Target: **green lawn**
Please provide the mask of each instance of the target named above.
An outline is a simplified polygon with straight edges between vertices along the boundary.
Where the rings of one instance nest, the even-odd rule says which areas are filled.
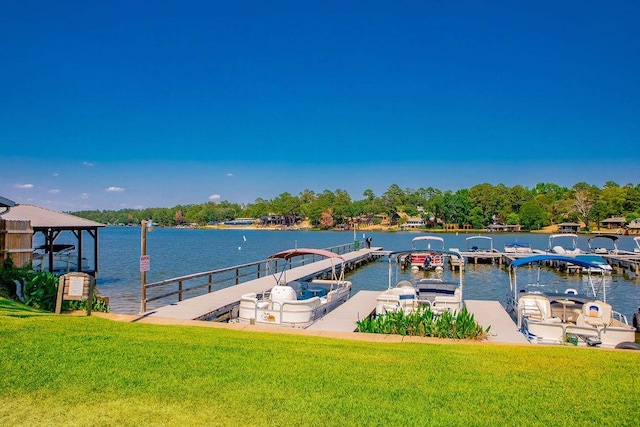
[[[136,425],[192,426],[197,425],[301,426],[402,425],[636,425],[640,416],[640,380],[636,379],[640,365],[640,352],[563,347],[365,342],[297,335],[259,333],[213,328],[122,323],[95,317],[57,316],[38,312],[0,297],[0,425]]]

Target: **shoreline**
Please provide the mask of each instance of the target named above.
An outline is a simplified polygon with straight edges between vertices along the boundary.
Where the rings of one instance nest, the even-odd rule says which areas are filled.
[[[491,232],[484,229],[464,229],[455,230],[433,229],[420,229],[402,230],[397,226],[369,226],[367,227],[356,227],[355,232],[385,232],[394,233],[396,232],[436,234],[493,234],[497,235],[508,234],[557,234],[561,233],[556,226],[550,226],[542,230],[538,230],[511,232]],[[277,231],[336,231],[353,232],[355,229],[330,229],[324,230],[316,228],[302,226],[294,227],[270,226],[244,225],[214,225],[208,226],[194,227],[198,229],[225,230],[254,230]],[[627,235],[637,235],[637,233],[624,234],[615,230],[597,230],[593,231],[579,231],[574,234],[592,235],[605,234],[622,236]],[[188,227],[168,227],[171,228],[190,228]]]

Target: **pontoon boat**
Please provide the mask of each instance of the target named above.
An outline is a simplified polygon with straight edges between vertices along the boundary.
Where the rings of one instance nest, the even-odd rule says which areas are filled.
[[[509,269],[510,291],[507,301],[507,309],[517,322],[517,326],[532,343],[564,344],[569,343],[608,347],[630,346],[635,340],[635,328],[629,325],[625,316],[613,310],[606,300],[606,288],[604,284],[604,275],[599,275],[600,285],[596,287],[594,278],[589,273],[589,279],[592,295],[579,295],[576,289],[567,289],[561,293],[539,291],[541,287],[539,283],[522,286],[517,283],[516,273],[517,267],[532,264],[542,265],[550,261],[570,262],[588,270],[600,268],[597,264],[561,255],[545,254],[518,259],[512,262]]]
[[[446,281],[441,278],[436,279],[422,278],[413,282],[406,280],[395,281],[399,274],[397,270],[403,259],[411,255],[412,251],[394,252],[389,255],[389,287],[377,297],[376,316],[389,312],[396,312],[401,310],[406,313],[416,310],[420,306],[427,307],[437,314],[446,311],[459,311],[463,308],[462,289],[462,275],[463,265],[459,264],[459,281]],[[464,259],[459,252],[454,251],[434,250],[434,255],[456,257],[462,260]]]
[[[276,280],[276,285],[260,293],[250,293],[241,296],[237,322],[242,323],[254,323],[267,324],[305,328],[347,300],[350,296],[352,282],[344,280],[344,258],[328,250],[296,248],[270,255],[269,259],[277,260],[282,259],[287,261],[287,265],[281,271],[277,278],[277,271],[273,276]],[[323,262],[327,262],[331,277],[330,279],[314,279],[307,282],[287,281],[286,273],[292,269],[291,261],[294,257],[319,256],[324,258]]]

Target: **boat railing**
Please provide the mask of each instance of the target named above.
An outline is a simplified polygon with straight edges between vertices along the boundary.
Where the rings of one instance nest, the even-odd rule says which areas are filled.
[[[147,312],[147,303],[163,300],[176,296],[179,301],[232,286],[262,277],[280,273],[287,269],[290,269],[314,262],[319,261],[322,257],[315,255],[306,255],[288,260],[280,259],[267,259],[259,261],[171,278],[142,285],[141,312]],[[359,240],[346,244],[330,247],[325,249],[339,255],[351,252],[361,247]],[[343,266],[338,264],[335,269],[340,270]]]
[[[624,324],[629,325],[627,318],[625,315],[619,312],[615,311],[612,310],[612,319]]]

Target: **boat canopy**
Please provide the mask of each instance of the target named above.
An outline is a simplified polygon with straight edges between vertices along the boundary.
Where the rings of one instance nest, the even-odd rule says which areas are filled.
[[[553,234],[549,236],[549,242],[551,242],[556,239],[565,238],[570,238],[574,240],[576,240],[578,239],[578,235],[573,233],[560,233],[558,234]]]
[[[422,252],[421,250],[411,249],[412,250],[398,251],[390,252],[389,255],[390,260],[394,259],[398,259],[402,256],[417,252]],[[447,250],[442,250],[432,249],[429,251],[435,254],[440,254],[454,256],[463,259],[461,254],[459,251]]]
[[[529,248],[530,246],[530,244],[529,243],[519,242],[515,241],[517,242],[509,242],[505,244],[505,246],[518,247]]]
[[[438,242],[441,246],[442,249],[444,249],[444,240],[442,237],[434,236],[430,236],[426,235],[428,236],[419,236],[412,239],[412,246],[415,250],[416,248],[416,243],[421,241],[434,242]],[[427,242],[427,249],[431,251],[431,244]]]
[[[412,242],[414,242],[426,240],[439,241],[443,243],[444,243],[444,239],[442,237],[434,236],[419,236],[412,239]]]
[[[278,258],[288,260],[291,258],[298,256],[312,255],[316,255],[323,256],[327,258],[342,258],[341,256],[333,252],[324,249],[304,248],[296,248],[279,252],[268,257],[269,259],[273,259]]]
[[[588,268],[602,268],[601,265],[571,257],[559,255],[547,254],[536,255],[517,259],[511,262],[511,266],[515,268],[524,265],[532,263],[547,261],[560,261],[570,263],[581,267]]]
[[[331,260],[331,279],[337,282],[342,282],[344,279],[344,258],[336,253],[324,249],[306,248],[295,248],[276,253],[268,257],[268,259],[276,259],[276,266],[273,275],[276,280],[276,285],[287,285],[288,283],[286,276],[287,268],[282,269],[278,276],[277,259],[284,259],[290,264],[292,263],[291,259],[295,257],[309,255],[318,255]],[[337,265],[339,270],[339,276],[337,272]]]
[[[473,241],[474,240],[484,240],[489,242],[489,248],[492,252],[493,248],[493,241],[492,237],[480,235],[476,235],[478,236],[472,236],[468,237],[465,239],[467,243],[467,247],[469,247],[469,243]]]
[[[616,235],[606,234],[598,234],[600,235],[595,235],[589,238],[588,240],[589,242],[595,239],[600,238],[604,238],[609,239],[615,242],[616,241],[620,238]]]

